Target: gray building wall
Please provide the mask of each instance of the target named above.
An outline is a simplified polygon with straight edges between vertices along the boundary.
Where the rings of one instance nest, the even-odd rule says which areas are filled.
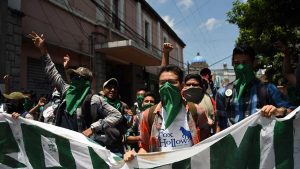
[[[94,78],[96,81],[96,91],[94,92],[99,92],[102,88],[104,81],[105,83],[106,77],[106,58],[105,54],[96,52],[98,53],[95,53],[94,64]]]
[[[5,74],[5,67],[6,53],[5,55],[6,48],[5,44],[6,38],[6,29],[7,21],[6,23],[7,18],[8,2],[7,0],[1,0],[0,3],[0,66],[0,84],[3,84],[3,80],[2,78]]]
[[[1,62],[0,60],[1,68],[0,67],[1,82],[3,83],[2,79],[5,74],[11,74],[11,90],[20,90],[20,77],[21,55],[21,46],[22,40],[21,21],[23,14],[19,11],[8,7],[7,0],[1,0],[0,5],[1,12],[0,21],[0,46]]]

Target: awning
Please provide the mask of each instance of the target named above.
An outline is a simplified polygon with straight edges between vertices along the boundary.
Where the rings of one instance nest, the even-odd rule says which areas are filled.
[[[118,60],[122,61],[126,63],[131,63],[142,66],[159,66],[161,62],[161,57],[158,51],[147,49],[138,45],[135,41],[131,40],[123,40],[121,41],[107,42],[107,43],[95,45],[95,50],[99,52],[105,53],[107,55],[107,59]]]

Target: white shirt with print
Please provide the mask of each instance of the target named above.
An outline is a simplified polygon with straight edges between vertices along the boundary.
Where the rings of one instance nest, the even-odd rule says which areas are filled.
[[[192,145],[192,137],[188,124],[187,119],[187,115],[185,107],[184,108],[183,104],[179,112],[176,117],[169,127],[165,130],[165,124],[166,112],[164,108],[162,108],[162,112],[163,120],[158,140],[162,151],[165,151],[179,149],[189,147],[193,146]]]

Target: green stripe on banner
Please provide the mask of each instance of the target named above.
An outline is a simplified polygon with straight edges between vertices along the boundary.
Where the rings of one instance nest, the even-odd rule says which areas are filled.
[[[15,159],[6,155],[7,154],[20,152],[17,142],[16,142],[9,125],[7,122],[1,122],[0,125],[1,132],[0,133],[0,163],[4,165],[8,166],[12,168],[23,168],[27,166],[23,164],[24,163],[19,162]]]
[[[240,144],[236,154],[235,157],[235,168],[240,169],[244,168],[251,169],[259,169],[260,163],[260,132],[262,128],[262,126],[260,125],[258,125],[254,127],[248,127],[246,132]]]
[[[161,166],[152,168],[150,169],[161,169],[165,168],[180,169],[191,169],[191,158],[190,158],[180,161],[174,163]]]
[[[63,167],[49,167],[53,169],[56,168],[76,168],[75,160],[71,152],[70,144],[68,140],[62,137],[56,135],[36,126],[21,124],[23,134],[23,138],[25,146],[25,150],[31,164],[33,168],[39,169],[40,168],[46,168],[45,164],[45,160],[42,146],[41,141],[41,134],[45,137],[51,138],[55,138],[59,156],[59,164]]]
[[[173,163],[172,165],[172,169],[191,169],[191,158],[189,158],[187,159]]]
[[[245,168],[250,169],[258,169],[260,162],[260,131],[262,127],[260,125],[253,127],[248,127],[238,148],[232,135],[228,135],[210,147],[210,163],[211,169],[241,169]]]
[[[109,167],[103,159],[99,157],[97,153],[90,147],[87,149],[89,149],[89,153],[91,157],[93,168],[98,169],[109,169]]]
[[[293,169],[294,167],[294,158],[293,160],[294,144],[293,142],[294,140],[293,117],[292,119],[280,122],[276,122],[274,129],[274,143],[275,159],[276,169]]]
[[[223,138],[210,147],[210,169],[225,169],[232,168],[234,154],[237,148],[236,144],[232,135],[227,135],[227,136]]]

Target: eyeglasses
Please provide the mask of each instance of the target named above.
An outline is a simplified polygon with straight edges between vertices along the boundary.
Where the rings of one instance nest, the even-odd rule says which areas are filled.
[[[201,84],[190,83],[186,83],[185,86],[189,87],[193,86],[191,87],[199,87],[200,85]]]
[[[167,81],[168,82],[173,85],[176,85],[179,81],[180,80],[169,79],[167,80],[160,80],[159,83],[160,85],[164,85]]]

